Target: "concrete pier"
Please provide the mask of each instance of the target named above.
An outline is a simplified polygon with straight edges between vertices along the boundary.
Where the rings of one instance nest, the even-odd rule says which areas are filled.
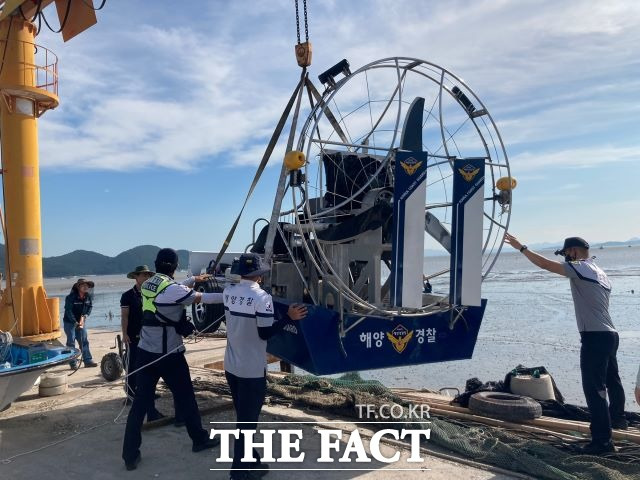
[[[136,471],[126,472],[121,457],[124,426],[129,408],[123,405],[124,393],[122,380],[109,383],[104,380],[98,368],[82,368],[68,378],[69,392],[59,396],[40,398],[37,386],[22,396],[7,410],[0,414],[0,477],[17,480],[37,478],[45,475],[50,478],[107,479],[125,478],[190,479],[227,479],[229,463],[216,463],[220,448],[197,453],[191,453],[191,442],[184,428],[175,427],[168,417],[143,429],[142,460]],[[389,464],[373,461],[369,463],[331,463],[319,464],[314,461],[320,456],[317,428],[342,428],[346,433],[356,429],[351,420],[325,416],[322,412],[299,409],[277,403],[265,406],[260,420],[276,422],[314,422],[310,423],[287,423],[283,428],[303,429],[302,451],[306,452],[305,463],[271,464],[271,471],[266,479],[299,479],[304,468],[304,479],[348,479],[352,478],[377,479],[409,479],[418,478],[441,479],[490,479],[527,478],[517,474],[511,474],[453,457],[446,458],[447,452],[423,450],[424,463],[407,463],[409,447],[382,443],[381,452],[389,457],[396,451],[401,451],[401,461]],[[205,380],[214,373],[202,366],[222,359],[226,340],[221,338],[207,338],[187,346],[187,358],[190,365],[192,378]],[[205,428],[234,428],[230,425],[210,423],[235,420],[230,398],[209,392],[198,391],[197,396]],[[89,335],[94,360],[98,362],[114,343],[116,333],[93,329]],[[169,417],[173,416],[173,406],[171,393],[159,387],[158,409]],[[361,430],[367,452],[369,448],[366,432]],[[72,371],[67,367],[58,367],[53,370]],[[274,455],[278,457],[279,447],[274,445]],[[274,471],[278,468],[291,470]]]

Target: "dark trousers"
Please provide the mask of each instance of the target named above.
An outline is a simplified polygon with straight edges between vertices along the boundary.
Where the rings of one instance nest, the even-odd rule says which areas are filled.
[[[242,378],[225,371],[226,378],[231,391],[234,408],[236,412],[236,428],[243,430],[255,430],[257,427],[258,418],[266,396],[266,376],[258,378]],[[249,468],[256,463],[247,464],[241,461],[244,454],[245,439],[242,431],[238,438],[234,442],[234,452],[232,469]],[[254,448],[253,457],[260,463],[260,457]],[[241,422],[251,422],[249,423],[239,423]]]
[[[126,354],[127,356],[127,374],[131,371],[135,371],[136,369],[138,353],[138,339],[131,341],[127,346]],[[127,377],[127,388],[126,392],[129,397],[134,398],[137,384],[137,377],[138,373],[137,372]],[[147,420],[150,421],[160,417],[160,413],[155,407],[155,402],[147,412]],[[174,396],[174,400],[175,422],[182,422],[181,413],[177,407]]]
[[[156,385],[159,379],[162,378],[173,394],[176,407],[180,412],[194,445],[201,444],[207,441],[209,436],[207,431],[203,429],[190,376],[189,368],[183,352],[172,353],[152,364],[150,363],[160,358],[162,354],[152,353],[138,348],[136,368],[148,365],[137,373],[137,386],[132,406],[128,416],[123,444],[122,456],[125,462],[133,462],[139,453],[141,442],[141,428],[146,414],[153,405]]]
[[[583,389],[591,416],[590,428],[593,442],[598,443],[606,443],[612,439],[611,421],[620,421],[625,418],[624,409],[625,399],[623,387],[619,376],[616,356],[619,344],[619,335],[615,332],[581,332],[581,340],[580,363]],[[607,404],[607,392],[609,396],[610,405]]]
[[[135,365],[137,364],[138,340],[132,341],[126,346],[127,364],[127,374],[131,371],[135,371]],[[133,398],[135,395],[137,376],[137,372],[132,375],[127,377],[127,395]]]

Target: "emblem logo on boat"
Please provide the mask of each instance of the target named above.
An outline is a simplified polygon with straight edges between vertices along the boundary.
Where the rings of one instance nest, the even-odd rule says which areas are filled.
[[[407,328],[402,325],[397,325],[392,331],[386,333],[387,337],[392,344],[394,348],[398,353],[402,353],[405,349],[409,342],[413,336],[413,331],[408,331]]]
[[[471,182],[473,179],[478,173],[480,169],[475,167],[470,164],[468,164],[463,167],[459,169],[459,172],[467,182]]]
[[[407,160],[399,162],[404,170],[409,176],[413,175],[416,171],[421,166],[423,162],[422,161],[418,161],[414,158],[410,156]]]

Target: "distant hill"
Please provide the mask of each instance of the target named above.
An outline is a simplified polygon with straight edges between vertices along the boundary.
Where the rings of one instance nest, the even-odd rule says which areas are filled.
[[[603,247],[612,247],[621,246],[636,245],[640,245],[640,238],[634,237],[626,241],[611,241],[595,243],[590,244],[591,249]],[[531,244],[530,246],[535,249],[558,249],[562,247],[563,241],[556,243],[545,243]]]
[[[138,265],[147,264],[152,270],[156,255],[160,247],[152,245],[141,245],[125,251],[114,257],[105,256],[96,252],[84,250],[76,250],[65,255],[43,258],[43,273],[45,277],[70,277],[88,275],[125,274],[130,271]],[[634,245],[640,245],[640,238],[635,237],[623,242],[613,241],[591,244],[592,248]],[[178,250],[180,270],[188,267],[189,250]],[[561,247],[562,242],[557,243],[548,243],[532,244],[531,247],[535,249],[555,249]],[[5,252],[4,245],[0,244],[0,270],[4,275],[5,259]],[[442,251],[425,250],[425,254],[446,254]]]
[[[153,245],[142,245],[123,252],[114,257],[107,256],[91,251],[77,250],[64,255],[43,258],[43,273],[45,277],[67,277],[89,275],[124,274],[132,270],[138,265],[147,264],[152,270],[156,255],[160,248]],[[185,250],[178,250],[180,268],[186,268],[188,264],[189,252]],[[5,253],[4,246],[0,246],[0,269],[4,274],[4,259]]]

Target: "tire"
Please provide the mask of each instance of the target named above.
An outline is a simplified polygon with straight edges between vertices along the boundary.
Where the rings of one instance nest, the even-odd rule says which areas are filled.
[[[212,304],[194,303],[192,306],[192,317],[194,325],[199,332],[206,331],[206,333],[213,333],[218,330],[224,317],[224,308],[223,304]],[[223,289],[209,281],[198,283],[194,286],[194,290],[203,293],[221,293]]]
[[[112,352],[107,354],[103,356],[100,367],[103,377],[108,381],[112,381],[116,380],[121,377],[124,370],[122,360],[118,354]]]
[[[68,376],[66,372],[52,372],[43,374],[40,378],[40,388],[49,388],[56,387],[67,384],[67,380]]]
[[[531,398],[506,393],[496,392],[480,392],[471,396],[469,402],[469,408],[472,413],[510,421],[516,421],[531,420],[542,416],[542,409],[540,404]]]
[[[39,396],[43,397],[47,397],[61,395],[67,392],[67,383],[61,385],[49,387],[44,387],[40,386],[39,391]]]

